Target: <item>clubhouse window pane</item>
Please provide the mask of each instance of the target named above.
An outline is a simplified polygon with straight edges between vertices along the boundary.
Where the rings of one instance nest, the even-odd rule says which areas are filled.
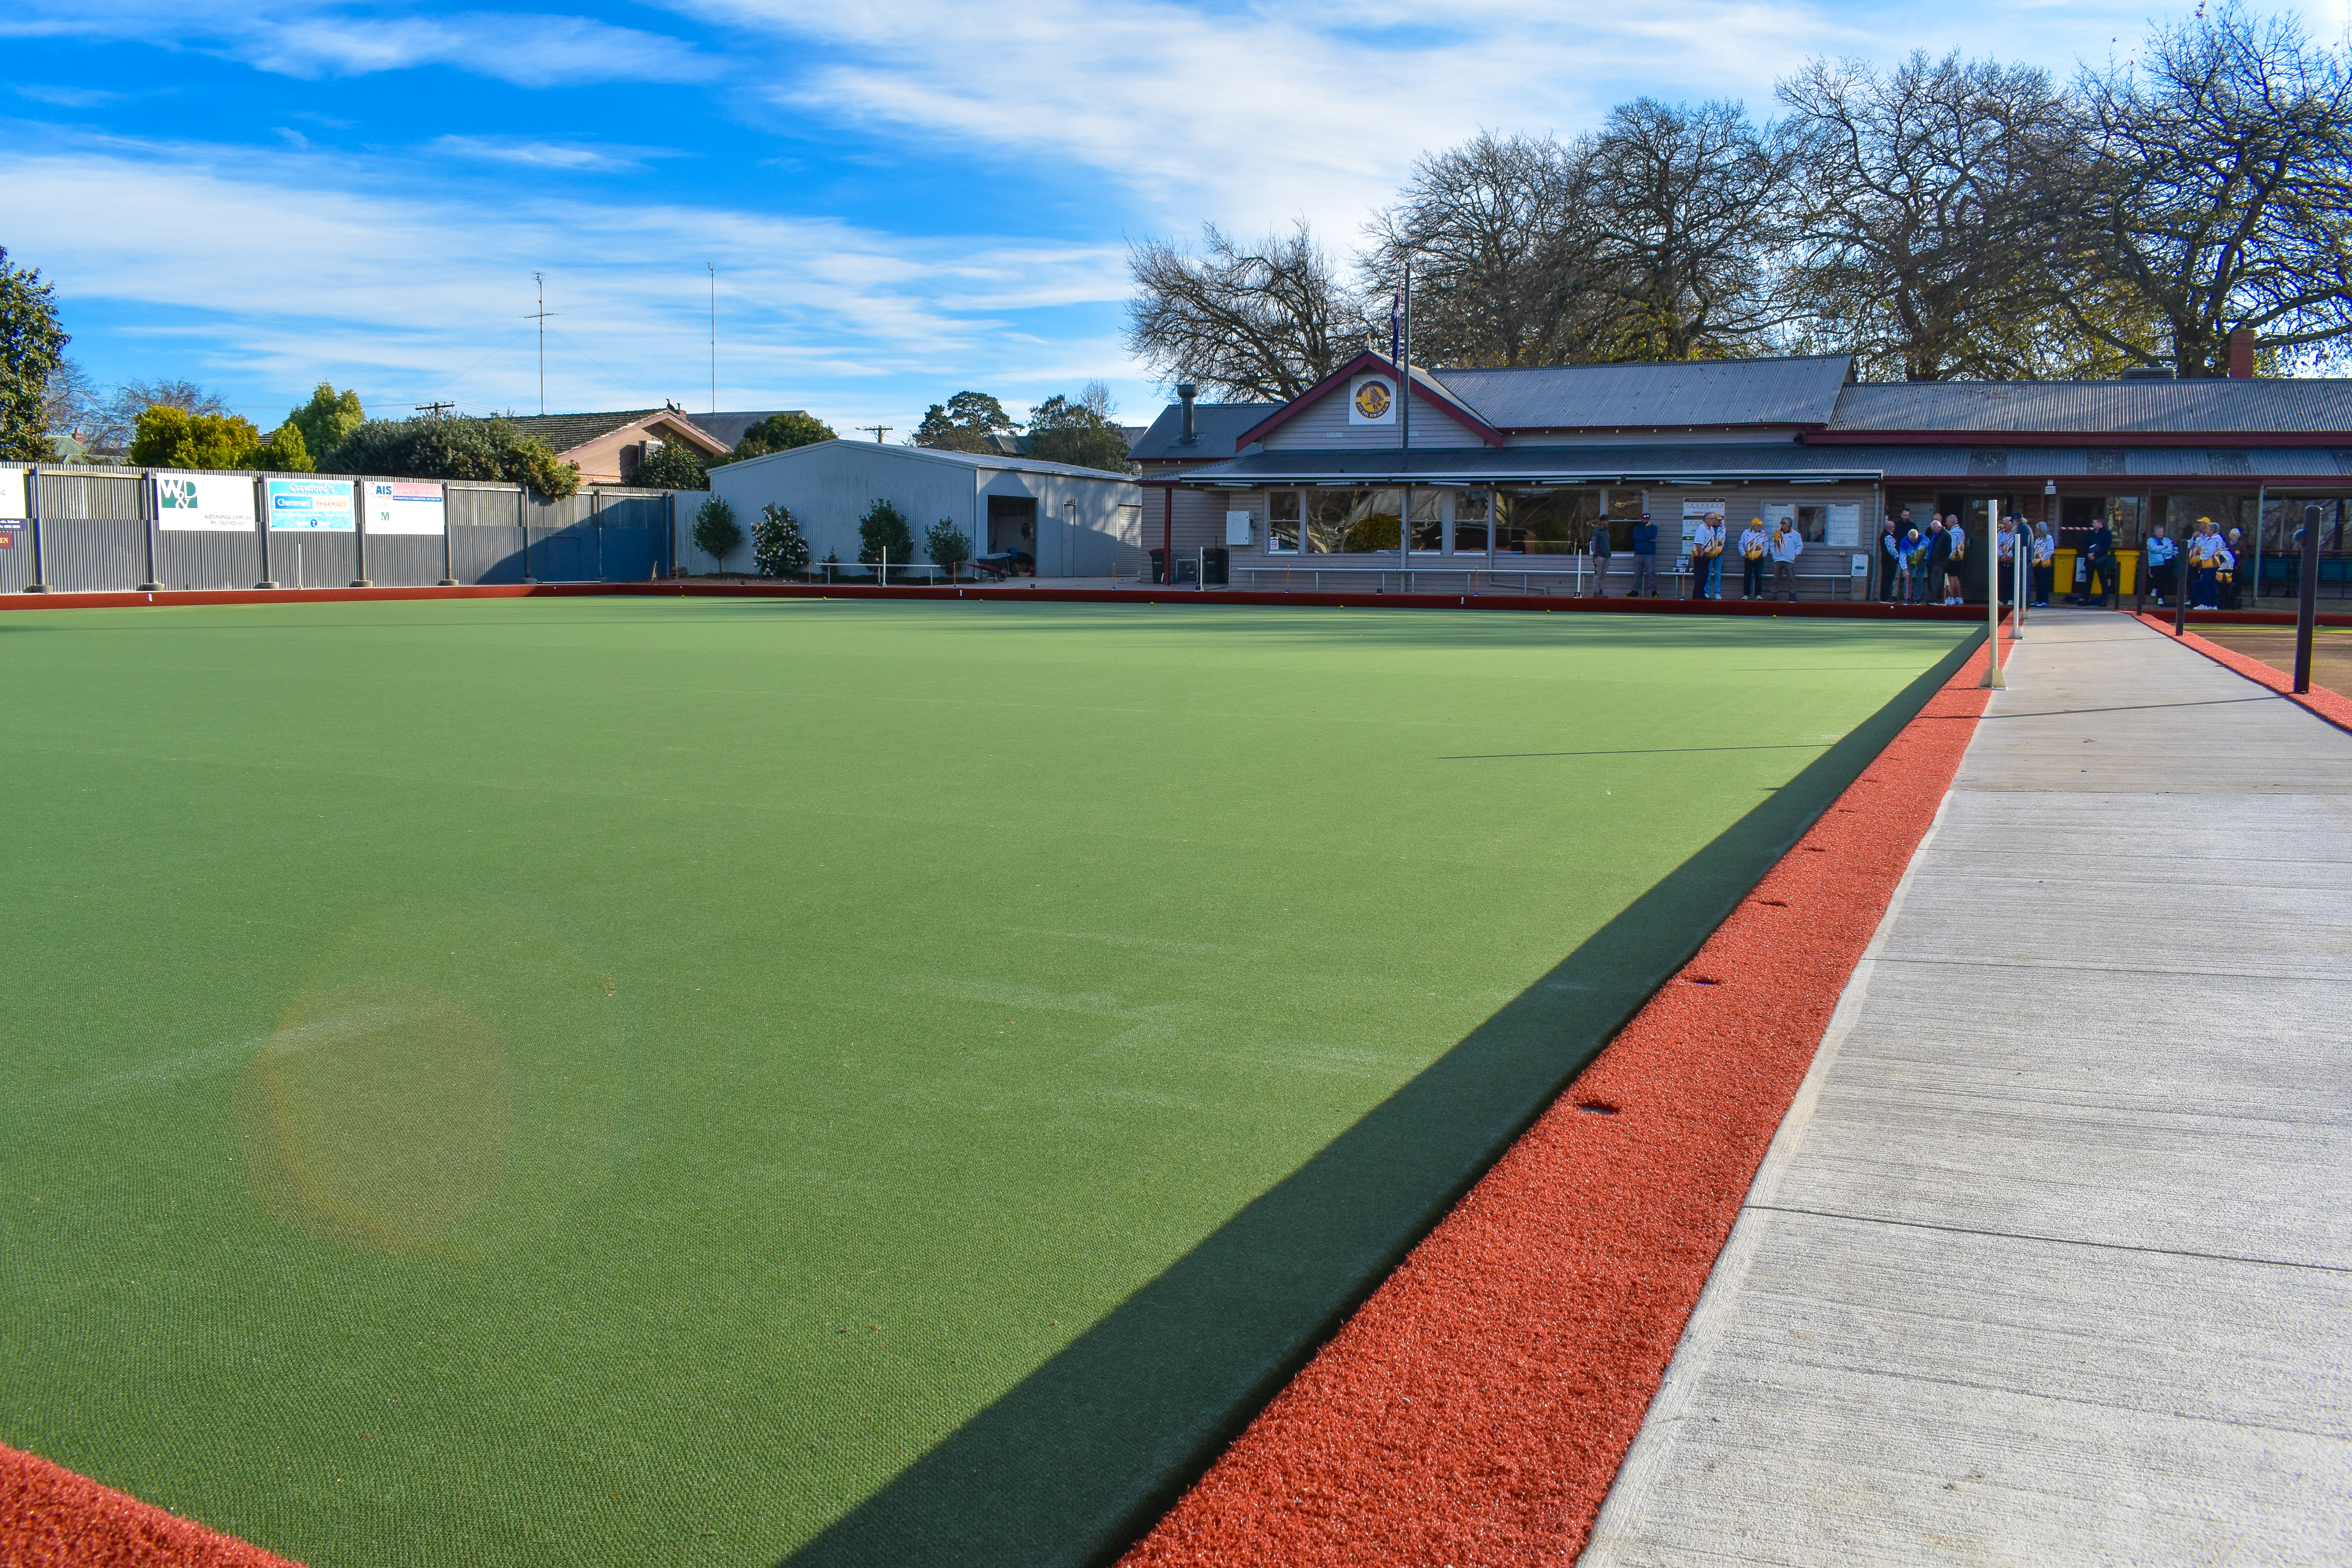
[[[1827,509],[1826,505],[1801,505],[1796,508],[1797,526],[1801,538],[1808,542],[1821,542],[1825,539]]]
[[[1300,546],[1301,500],[1298,491],[1280,490],[1269,493],[1267,503],[1269,552],[1289,553],[1297,552]]]
[[[1454,506],[1454,548],[1457,552],[1484,552],[1487,547],[1489,500],[1486,492],[1476,490],[1465,490],[1456,495]]]
[[[1501,500],[1497,548],[1517,553],[1570,553],[1582,547],[1599,510],[1599,492],[1591,490],[1506,491]]]
[[[1308,551],[1322,553],[1364,553],[1398,548],[1402,500],[1402,490],[1320,488],[1308,492],[1306,523]]]
[[[1444,525],[1441,514],[1444,491],[1433,487],[1416,487],[1412,493],[1412,549],[1417,552],[1437,552],[1442,549]]]

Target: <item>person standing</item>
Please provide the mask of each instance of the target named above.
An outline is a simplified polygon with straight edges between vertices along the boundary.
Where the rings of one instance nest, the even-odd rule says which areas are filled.
[[[2096,520],[2085,547],[2085,557],[2091,572],[2090,587],[2093,600],[2098,607],[2108,609],[2110,597],[2119,597],[2118,568],[2115,554],[2114,534],[2103,515]]]
[[[1719,563],[1724,542],[1721,513],[1708,513],[1692,532],[1689,542],[1691,577],[1687,596],[1694,600],[1719,596]]]
[[[1902,560],[1904,571],[1903,604],[1915,605],[1924,602],[1927,565],[1932,547],[1916,526],[1905,535]]]
[[[2221,573],[2221,607],[2231,610],[2239,609],[2241,603],[2240,570],[2244,559],[2243,534],[2240,528],[2231,527],[2225,537],[2223,546],[2226,559]]]
[[[1631,596],[1640,597],[1645,589],[1649,597],[1657,597],[1656,552],[1658,529],[1645,511],[1631,531],[1631,546],[1633,556],[1634,576]]]
[[[1739,547],[1743,564],[1742,602],[1763,598],[1766,565],[1769,551],[1769,538],[1760,518],[1753,518],[1739,538]]]
[[[2056,541],[2047,521],[2036,521],[2029,549],[2032,585],[2029,608],[2047,608],[2053,585]]]
[[[1998,535],[1993,574],[1997,581],[1996,594],[2001,605],[2013,604],[2017,557],[2022,520],[2012,514],[2003,514]]]
[[[2210,518],[2201,517],[2197,520],[2196,531],[2188,542],[2185,552],[2190,574],[2190,586],[2188,603],[2190,608],[2218,608],[2218,581],[2222,544],[2215,526]]]
[[[1899,520],[1892,515],[1886,519],[1881,540],[1882,571],[1881,598],[1887,603],[1901,603],[1902,597],[1909,511],[1905,508]]]
[[[2158,521],[2152,525],[2149,536],[2145,542],[2145,563],[2150,586],[2154,591],[2155,603],[2159,606],[2166,605],[2166,595],[2177,593],[2179,543],[2168,536],[2166,523]]]
[[[1967,533],[1958,515],[1947,515],[1945,534],[1947,549],[1944,576],[1939,585],[1943,591],[1943,603],[1948,605],[1959,605],[1965,603],[1961,563],[1968,552],[1969,543]]]
[[[1773,596],[1777,597],[1785,590],[1787,602],[1796,603],[1796,566],[1804,541],[1791,516],[1782,516],[1771,538],[1770,552],[1773,567]]]
[[[1927,554],[1924,574],[1916,602],[1926,604],[1931,596],[1939,603],[1948,601],[1947,580],[1950,550],[1950,542],[1945,516],[1931,516],[1929,531],[1926,537]]]
[[[1589,549],[1594,578],[1591,596],[1606,595],[1606,581],[1612,555],[1612,544],[1610,521],[1605,517],[1595,521],[1591,527]]]

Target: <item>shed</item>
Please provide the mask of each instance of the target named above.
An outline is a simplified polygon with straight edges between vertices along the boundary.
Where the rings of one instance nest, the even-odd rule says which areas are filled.
[[[711,471],[712,491],[732,505],[747,542],[720,563],[680,540],[681,558],[689,571],[752,571],[751,530],[770,503],[789,509],[809,543],[813,561],[856,562],[860,553],[859,521],[877,500],[889,500],[908,519],[920,561],[926,530],[942,519],[953,521],[971,542],[975,557],[1014,550],[1032,558],[1038,577],[1077,577],[1135,574],[1143,565],[1139,487],[1129,476],[1003,453],[974,453],[836,439],[725,465]]]

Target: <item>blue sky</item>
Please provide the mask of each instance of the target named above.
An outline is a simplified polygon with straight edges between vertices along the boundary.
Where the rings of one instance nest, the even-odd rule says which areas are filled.
[[[881,422],[903,435],[927,405],[967,385],[998,393],[1013,411],[1099,376],[1139,422],[1163,400],[1118,343],[1129,237],[1195,233],[1204,219],[1253,234],[1303,215],[1341,251],[1420,153],[1486,130],[1574,134],[1627,97],[1739,97],[1769,114],[1772,80],[1814,52],[1886,59],[1914,47],[1995,53],[2065,71],[2138,39],[2154,8],[2109,3],[1865,5],[1771,0],[1666,0],[1634,7],[1488,0],[1452,6],[1061,0],[1003,7],[912,0],[727,0],[521,10],[279,0],[13,0],[0,24],[10,68],[0,93],[0,246],[54,281],[76,354],[100,383],[184,376],[215,387],[267,428],[320,378],[356,387],[373,414],[446,398],[469,412],[540,406],[532,272],[546,274],[550,411],[710,403],[709,263],[718,268],[718,407],[808,407],[842,429]],[[2321,35],[2343,36],[2342,0],[2305,14]]]

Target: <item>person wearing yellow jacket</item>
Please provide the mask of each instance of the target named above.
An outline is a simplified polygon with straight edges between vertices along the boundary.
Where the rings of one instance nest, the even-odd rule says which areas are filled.
[[[2219,608],[2218,592],[2221,558],[2227,553],[2222,541],[2210,517],[2199,517],[2195,531],[2186,542],[2183,552],[2189,563],[2190,581],[2188,605],[2192,608]]]
[[[1742,533],[1738,542],[1743,563],[1742,601],[1761,599],[1764,595],[1766,564],[1769,555],[1769,538],[1760,518],[1753,518]]]

